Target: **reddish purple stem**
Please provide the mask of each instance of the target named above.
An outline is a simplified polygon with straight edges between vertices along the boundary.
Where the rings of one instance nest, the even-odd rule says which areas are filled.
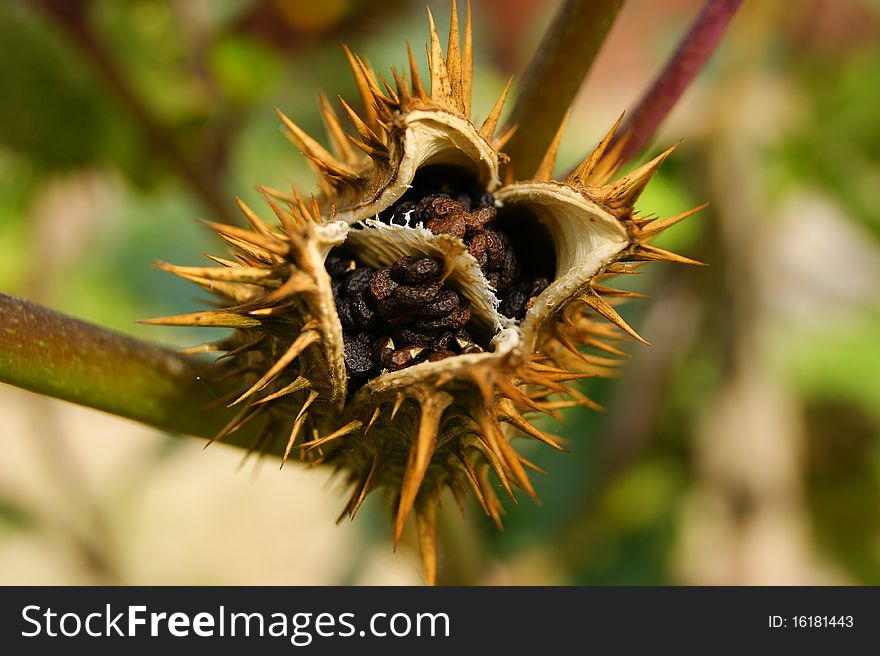
[[[643,97],[635,109],[631,111],[623,127],[618,133],[618,138],[629,137],[621,152],[621,160],[626,162],[645,148],[653,137],[658,127],[715,50],[729,22],[743,0],[707,0],[706,4],[664,69]]]

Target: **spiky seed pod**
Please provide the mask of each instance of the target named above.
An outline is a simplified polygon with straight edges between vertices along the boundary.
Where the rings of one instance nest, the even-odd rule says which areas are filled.
[[[526,469],[538,469],[515,451],[510,438],[521,434],[562,450],[558,440],[530,423],[531,416],[575,405],[597,406],[572,384],[580,378],[607,375],[621,360],[616,341],[623,336],[645,342],[614,310],[615,299],[635,295],[602,285],[606,278],[631,271],[629,262],[660,260],[694,263],[647,243],[662,230],[698,210],[660,221],[634,217],[633,204],[672,148],[627,175],[612,181],[620,160],[610,144],[617,124],[566,180],[551,179],[562,127],[531,180],[500,182],[501,149],[508,134],[495,135],[507,88],[479,129],[470,119],[472,60],[470,9],[461,42],[454,1],[446,57],[430,14],[430,94],[409,51],[409,76],[392,70],[394,86],[346,49],[364,108],[360,114],[340,100],[356,134],[347,134],[326,97],[320,102],[332,150],[328,150],[281,113],[287,135],[308,160],[318,177],[320,193],[316,199],[261,189],[278,222],[269,223],[240,201],[249,229],[208,223],[231,247],[234,259],[213,258],[217,267],[185,267],[162,263],[158,266],[198,284],[219,296],[221,308],[150,321],[163,324],[235,328],[232,337],[193,350],[225,351],[223,375],[240,380],[240,389],[226,402],[241,409],[215,439],[220,440],[252,421],[265,422],[250,450],[281,453],[282,466],[293,452],[305,463],[329,465],[344,474],[353,491],[341,517],[354,517],[367,494],[375,489],[391,490],[394,508],[393,533],[395,545],[414,510],[427,582],[435,580],[435,505],[446,488],[460,501],[469,488],[483,509],[500,527],[502,510],[490,473],[514,501],[517,488],[535,497]]]

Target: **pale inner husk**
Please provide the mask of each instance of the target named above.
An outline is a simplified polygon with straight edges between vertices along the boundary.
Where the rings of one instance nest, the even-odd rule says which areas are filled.
[[[401,140],[390,148],[393,158],[400,159],[389,167],[375,167],[372,174],[378,179],[371,179],[365,188],[371,190],[371,196],[355,202],[351,208],[336,208],[336,219],[350,224],[374,217],[400,199],[412,183],[418,170],[429,165],[444,164],[460,168],[472,175],[482,189],[492,191],[500,185],[498,170],[498,156],[490,144],[478,134],[470,122],[462,117],[441,111],[414,110],[402,117],[402,129],[392,137]]]
[[[341,325],[336,309],[331,287],[331,279],[324,266],[327,255],[332,248],[344,242],[350,230],[348,225],[338,220],[325,224],[312,227],[312,238],[309,240],[305,255],[306,260],[303,264],[308,267],[318,289],[318,293],[311,295],[309,303],[316,314],[320,325],[324,355],[327,360],[330,386],[333,391],[333,400],[339,404],[343,403],[347,392],[347,376],[344,363],[344,343]]]
[[[556,258],[556,275],[554,281],[542,292],[529,310],[520,326],[523,334],[523,347],[529,350],[534,349],[543,323],[586,289],[594,278],[624,250],[630,245],[629,237],[617,218],[570,186],[558,183],[526,182],[509,185],[496,192],[496,199],[504,206],[524,206],[547,228],[553,240]]]
[[[387,372],[368,382],[355,396],[355,406],[362,399],[369,404],[372,395],[386,395],[399,390],[404,392],[415,383],[427,383],[437,379],[453,380],[469,380],[469,371],[491,360],[501,360],[521,351],[522,337],[519,329],[515,327],[503,328],[491,341],[492,352],[459,355],[434,362],[425,362],[394,372]]]

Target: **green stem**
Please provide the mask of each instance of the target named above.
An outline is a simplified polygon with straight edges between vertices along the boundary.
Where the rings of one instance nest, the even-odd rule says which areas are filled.
[[[194,359],[182,357],[159,347],[68,317],[27,301],[0,293],[0,381],[43,394],[139,421],[162,430],[211,438],[231,416],[224,409],[204,410],[203,406],[216,399],[224,390],[214,388],[201,377],[206,365]],[[246,437],[235,434],[239,443]]]
[[[507,124],[520,126],[504,149],[510,157],[515,177],[520,178],[530,175],[537,168],[597,55],[624,0],[566,0],[558,12],[531,61],[520,83],[518,94]]]

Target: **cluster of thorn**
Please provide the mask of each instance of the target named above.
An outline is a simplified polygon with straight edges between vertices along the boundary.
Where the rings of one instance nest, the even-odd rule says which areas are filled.
[[[555,193],[575,213],[557,218],[576,223],[600,210],[609,224],[626,232],[609,241],[608,250],[589,270],[578,266],[557,276],[572,292],[553,306],[537,304],[534,321],[523,321],[527,352],[510,351],[471,359],[453,358],[405,382],[393,380],[359,399],[344,399],[345,375],[357,382],[355,365],[369,366],[374,375],[389,367],[404,340],[388,353],[370,341],[370,357],[363,363],[353,361],[361,333],[394,338],[393,329],[434,319],[419,314],[440,300],[446,266],[452,264],[422,257],[399,259],[386,269],[368,269],[334,251],[326,261],[332,283],[323,275],[327,244],[341,245],[346,237],[326,217],[341,208],[338,220],[350,224],[363,218],[361,210],[375,208],[373,194],[397,181],[402,140],[397,127],[408,112],[429,112],[435,117],[470,119],[472,40],[469,11],[463,41],[459,39],[454,1],[446,58],[430,14],[431,41],[428,53],[431,93],[427,93],[410,50],[410,80],[394,71],[395,89],[352,54],[348,53],[364,105],[364,119],[342,101],[358,138],[348,137],[326,99],[321,103],[334,151],[332,155],[282,114],[289,135],[318,173],[322,199],[309,204],[299,195],[263,190],[281,228],[270,226],[240,201],[251,229],[207,223],[231,244],[235,259],[214,258],[216,267],[160,266],[217,294],[221,308],[150,320],[154,324],[235,328],[233,337],[187,350],[191,353],[222,351],[233,364],[227,375],[240,379],[246,388],[221,399],[242,408],[211,441],[223,440],[260,416],[270,418],[249,450],[283,451],[282,464],[298,445],[302,459],[347,471],[354,490],[345,511],[352,517],[371,489],[398,489],[393,540],[399,542],[407,518],[414,513],[427,581],[434,582],[436,566],[436,502],[445,486],[457,497],[469,485],[484,511],[499,525],[503,511],[490,470],[511,498],[516,486],[535,496],[525,469],[538,469],[515,451],[510,428],[560,450],[560,441],[530,422],[531,412],[558,416],[558,410],[576,405],[598,407],[571,383],[583,377],[610,376],[624,354],[614,343],[624,334],[643,341],[615,310],[615,301],[640,295],[600,285],[609,277],[634,272],[632,263],[653,261],[696,262],[649,244],[650,239],[701,208],[661,220],[634,216],[634,203],[671,149],[614,182],[624,139],[612,142],[619,123],[565,180],[555,180],[553,172],[562,134],[561,127],[524,191],[513,183],[494,192],[506,203],[537,202]],[[422,216],[425,229],[459,235],[497,289],[509,278],[510,256],[503,234],[488,218],[495,206],[471,195],[470,207],[453,190],[441,199],[420,195],[438,216]],[[541,284],[514,276],[499,296],[505,315],[526,311]],[[494,135],[509,83],[479,130],[479,137],[499,153],[513,128]],[[383,317],[380,302],[411,288],[421,303]],[[274,448],[275,425],[283,425],[288,435],[284,450]],[[344,340],[337,339],[336,314],[344,323]],[[331,285],[339,312],[328,312]],[[504,304],[514,289],[519,296],[513,309]],[[456,295],[456,309],[465,305]]]

